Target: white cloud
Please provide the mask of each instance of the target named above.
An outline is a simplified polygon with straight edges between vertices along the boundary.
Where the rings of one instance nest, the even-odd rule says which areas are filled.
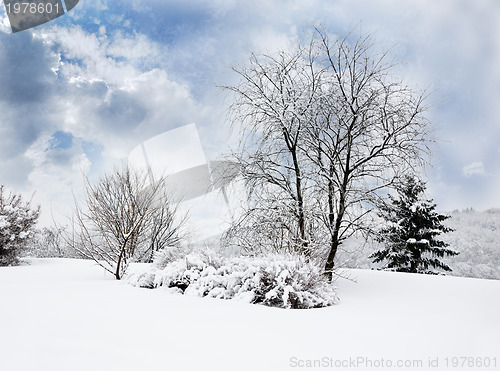
[[[164,70],[152,66],[161,64],[162,58],[159,47],[144,35],[136,34],[128,36],[118,32],[112,35],[98,36],[86,32],[78,27],[67,29],[55,27],[40,32],[36,35],[53,48],[57,48],[63,56],[58,70],[67,83],[63,87],[64,95],[59,102],[57,109],[63,117],[62,129],[84,140],[103,144],[103,156],[113,159],[126,157],[131,148],[147,138],[164,131],[196,121],[197,114],[202,109],[196,106],[187,88],[170,80]]]
[[[73,203],[73,194],[78,197],[82,196],[83,188],[83,174],[87,172],[90,166],[90,162],[86,155],[82,152],[81,141],[76,140],[77,144],[68,149],[51,148],[51,144],[52,136],[43,133],[30,147],[26,152],[24,156],[32,165],[33,167],[28,176],[29,182],[33,185],[36,192],[34,202],[43,204],[42,208],[41,221],[44,226],[52,223],[53,218],[60,223],[67,222],[66,218],[70,216]]]
[[[5,33],[12,33],[10,23],[7,15],[3,9],[0,10],[0,32]]]
[[[463,166],[462,170],[463,174],[464,175],[468,177],[475,175],[479,175],[483,176],[487,174],[486,173],[484,165],[482,162],[474,162],[467,165]]]
[[[81,195],[82,187],[82,171],[88,171],[93,176],[113,167],[120,159],[126,158],[130,150],[141,142],[164,131],[195,122],[204,108],[194,102],[187,87],[171,80],[161,66],[163,57],[154,43],[147,37],[139,34],[125,35],[120,32],[98,36],[87,32],[80,28],[62,28],[54,26],[33,31],[33,37],[28,33],[18,36],[27,46],[18,42],[16,46],[7,34],[1,40],[11,53],[0,57],[0,65],[11,70],[16,66],[17,82],[8,89],[4,83],[0,89],[0,103],[3,118],[0,128],[0,134],[9,139],[0,147],[0,170],[9,174],[1,180],[19,189],[36,189],[37,201],[45,205],[52,205],[62,213],[68,215],[72,204],[72,191]],[[49,149],[50,138],[57,131],[69,132],[73,138],[73,147],[66,149]],[[99,149],[91,159],[86,151],[85,143]],[[20,58],[30,63],[19,63]],[[30,101],[22,106],[27,97]]]

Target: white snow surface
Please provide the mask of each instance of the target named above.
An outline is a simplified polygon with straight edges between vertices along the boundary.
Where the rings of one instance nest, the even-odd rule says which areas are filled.
[[[329,308],[301,310],[286,310],[228,300],[202,298],[170,293],[162,289],[141,289],[116,280],[90,261],[65,259],[32,259],[29,265],[0,268],[0,370],[121,370],[257,370],[356,369],[432,370],[445,369],[446,357],[481,357],[496,358],[496,367],[490,366],[488,370],[500,368],[500,281],[350,269],[342,272],[358,282],[339,278],[335,283],[342,302]],[[429,366],[429,358],[435,366],[439,361],[439,368]],[[334,367],[342,362],[348,367]]]

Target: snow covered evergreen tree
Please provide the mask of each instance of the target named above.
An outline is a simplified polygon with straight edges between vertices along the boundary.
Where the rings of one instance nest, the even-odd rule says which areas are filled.
[[[440,234],[454,231],[441,223],[450,216],[440,214],[435,211],[436,205],[432,200],[423,200],[422,195],[426,188],[424,182],[412,176],[405,176],[402,183],[397,189],[399,199],[389,195],[390,202],[381,206],[379,214],[388,224],[379,231],[376,240],[385,244],[385,248],[377,251],[370,256],[375,263],[385,261],[384,269],[403,272],[420,273],[439,273],[434,268],[451,271],[451,268],[438,259],[447,256],[453,256],[459,253],[448,248],[449,244],[435,238]]]
[[[32,208],[30,201],[24,203],[21,195],[13,193],[6,194],[3,185],[0,185],[0,266],[5,265],[12,265],[17,263],[17,259],[21,248],[25,247],[27,243],[34,233],[34,227],[38,219],[40,207]]]

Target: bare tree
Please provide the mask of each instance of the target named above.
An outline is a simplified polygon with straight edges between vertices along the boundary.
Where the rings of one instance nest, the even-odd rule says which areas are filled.
[[[315,119],[308,127],[304,151],[318,173],[315,185],[324,196],[324,203],[327,207],[324,220],[330,235],[330,241],[325,266],[325,272],[331,272],[339,244],[355,231],[362,228],[363,216],[371,210],[368,206],[378,202],[380,189],[387,189],[397,184],[403,175],[416,172],[429,153],[429,124],[424,116],[426,92],[418,92],[391,74],[395,65],[388,60],[388,53],[378,53],[374,51],[374,41],[372,36],[362,37],[350,43],[348,37],[330,41],[326,31],[316,29],[318,63],[324,67],[321,87]]]
[[[187,235],[186,231],[181,233],[181,228],[187,220],[187,215],[180,216],[178,209],[179,204],[174,202],[170,196],[163,189],[161,199],[161,205],[157,205],[154,211],[148,233],[148,244],[147,248],[143,253],[143,257],[140,258],[149,263],[153,262],[154,254],[168,247],[178,246]]]
[[[419,170],[429,152],[429,124],[424,116],[426,95],[411,88],[393,76],[394,64],[388,59],[388,53],[376,53],[372,36],[351,40],[352,35],[342,38],[331,37],[323,29],[315,29],[309,43],[298,46],[293,52],[280,52],[277,57],[265,56],[252,56],[248,67],[237,71],[241,78],[240,85],[228,88],[238,96],[232,107],[233,122],[242,123],[244,128],[241,145],[235,156],[241,167],[242,174],[252,190],[259,187],[259,195],[252,200],[261,207],[250,207],[241,220],[255,220],[260,218],[247,218],[250,213],[263,213],[269,217],[268,225],[286,230],[292,234],[298,252],[324,259],[325,273],[331,277],[337,250],[342,241],[365,226],[364,221],[382,191],[396,184],[401,175]],[[277,213],[270,212],[269,199],[276,206]],[[253,224],[253,230],[258,233],[259,225]]]
[[[71,235],[66,233],[66,240],[85,257],[95,261],[118,279],[122,277],[131,261],[150,260],[154,251],[169,245],[175,245],[179,243],[181,238],[180,231],[186,217],[176,218],[177,205],[172,202],[165,191],[165,179],[153,180],[146,173],[124,166],[123,168],[103,177],[95,184],[91,184],[88,178],[85,177],[86,197],[84,209],[76,203],[75,213]]]

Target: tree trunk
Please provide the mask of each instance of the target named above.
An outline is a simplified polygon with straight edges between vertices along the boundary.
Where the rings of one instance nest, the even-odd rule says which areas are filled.
[[[332,275],[334,267],[334,261],[338,248],[340,244],[339,239],[339,233],[341,218],[337,216],[334,232],[332,235],[330,245],[330,249],[325,266],[325,274],[330,281],[332,280]]]
[[[300,237],[300,252],[304,254],[306,257],[310,257],[310,252],[308,248],[308,244],[306,236],[305,216],[304,209],[304,204],[302,192],[302,181],[300,168],[297,156],[297,149],[296,145],[292,146],[289,145],[289,150],[291,151],[294,168],[296,184],[297,201],[298,211],[299,239]]]
[[[118,280],[122,279],[121,278],[120,272],[120,268],[122,263],[123,256],[125,251],[125,244],[122,248],[118,259],[116,268],[115,273],[115,278]]]
[[[333,234],[331,235],[330,250],[326,261],[325,268],[325,274],[331,282],[332,278],[332,275],[334,267],[334,261],[339,245],[340,245],[339,236],[341,224],[344,216],[346,199],[347,179],[348,179],[347,174],[344,178],[344,183],[340,191],[339,208],[338,214],[335,219],[335,223],[333,227]],[[329,195],[332,201],[329,218],[331,224],[333,220],[333,193]],[[333,192],[333,188],[332,186],[329,191]]]

